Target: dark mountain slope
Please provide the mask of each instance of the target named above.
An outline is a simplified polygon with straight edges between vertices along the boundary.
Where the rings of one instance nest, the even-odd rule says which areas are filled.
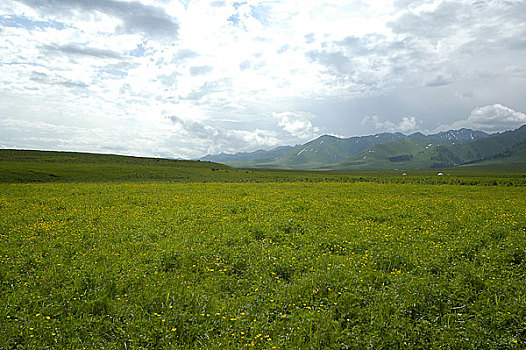
[[[332,170],[412,169],[433,168],[445,168],[490,160],[500,158],[504,159],[516,155],[510,161],[520,160],[523,148],[523,144],[526,140],[526,125],[516,130],[480,137],[474,141],[466,143],[454,143],[449,139],[437,142],[432,140],[428,137],[417,135],[401,140],[376,146],[347,159],[342,163],[324,168]]]

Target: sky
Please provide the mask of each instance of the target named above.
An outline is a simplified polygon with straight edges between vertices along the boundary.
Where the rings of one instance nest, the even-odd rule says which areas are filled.
[[[73,151],[193,159],[209,154],[244,152],[304,143],[324,134],[346,137],[375,134],[383,132],[430,133],[466,127],[491,133],[514,129],[526,123],[526,0],[374,0],[302,0],[249,1],[183,0],[1,0],[0,5],[0,148],[10,148]]]

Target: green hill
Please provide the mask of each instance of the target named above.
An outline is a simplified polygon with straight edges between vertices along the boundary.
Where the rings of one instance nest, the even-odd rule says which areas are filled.
[[[347,138],[343,139],[328,135],[324,135],[310,142],[292,147],[281,147],[268,151],[261,150],[250,153],[246,153],[211,155],[201,158],[203,160],[219,162],[236,167],[270,168],[307,170],[317,169],[341,162],[350,156],[369,148],[375,145],[389,142],[407,137],[400,133],[384,133],[375,135]]]
[[[217,162],[237,167],[309,170],[327,170],[340,169],[345,171],[362,169],[371,170],[393,169],[391,162],[401,166],[408,162],[410,168],[427,168],[439,163],[441,158],[446,158],[445,166],[450,166],[469,158],[465,155],[448,158],[446,149],[436,148],[440,146],[455,146],[480,141],[483,145],[485,140],[491,138],[489,134],[464,128],[457,130],[451,130],[426,136],[420,133],[416,133],[408,136],[401,133],[383,133],[374,135],[344,138],[325,135],[302,145],[280,147],[267,151],[263,150],[247,153],[208,155],[201,160]],[[437,160],[429,160],[432,156]]]
[[[227,172],[236,170],[228,166],[221,164],[207,162],[138,157],[98,154],[67,152],[37,151],[27,150],[0,150],[0,182],[88,182],[111,181],[153,181],[157,180],[170,181],[199,180],[205,178],[216,178]]]
[[[411,169],[424,168],[429,168],[428,156],[432,147],[438,147],[433,144],[423,135],[416,135],[408,138],[374,146],[353,156],[338,164],[327,167],[324,169],[333,170],[382,170],[405,169],[410,165]]]
[[[408,138],[374,146],[349,158],[339,164],[328,166],[323,169],[344,171],[353,170],[382,170],[405,169],[446,168],[462,166],[476,163],[501,164],[513,164],[526,167],[526,152],[524,151],[526,139],[526,125],[516,130],[496,134],[469,142],[460,144],[446,140],[432,141],[427,137],[421,134],[413,135]]]
[[[410,172],[410,176],[402,176],[402,172],[390,170],[385,171],[369,170],[364,166],[362,170],[352,171],[289,170],[275,169],[241,169],[210,162],[162,159],[83,153],[16,150],[0,150],[0,183],[8,184],[21,183],[84,183],[116,182],[135,183],[158,182],[168,183],[173,182],[199,183],[210,182],[327,182],[424,183],[429,184],[445,183],[456,184],[496,184],[523,185],[526,180],[524,173],[526,166],[517,167],[515,163],[503,162],[503,159],[496,158],[490,161],[494,165],[483,166],[478,163],[467,166],[448,169],[448,176],[438,178],[435,170],[424,169]],[[513,154],[506,159],[523,159],[526,152],[526,146],[523,142],[519,147],[513,149]]]
[[[520,144],[526,141],[526,125],[516,130],[497,134],[482,140],[477,140],[470,143],[459,145],[455,145],[454,147],[442,148],[437,149],[437,153],[433,158],[435,167],[442,166],[453,166],[499,158],[510,161],[514,159],[507,159],[517,152],[516,156],[520,154],[519,148]]]

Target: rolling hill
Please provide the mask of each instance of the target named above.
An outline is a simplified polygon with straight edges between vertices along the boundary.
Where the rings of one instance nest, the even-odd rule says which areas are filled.
[[[0,183],[35,182],[95,182],[106,181],[110,182],[129,181],[195,181],[220,178],[227,172],[236,171],[231,167],[221,164],[206,162],[153,158],[100,154],[27,150],[0,149]]]

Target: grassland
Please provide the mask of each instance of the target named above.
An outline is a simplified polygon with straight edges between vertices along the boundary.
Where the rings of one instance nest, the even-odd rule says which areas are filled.
[[[160,182],[143,175],[135,183],[109,176],[85,182],[57,181],[56,177],[42,183],[2,183],[0,191],[0,349],[78,349],[271,348],[396,349],[518,349],[526,347],[526,197],[521,175],[496,174],[492,179],[479,173],[450,175],[463,184],[424,184],[438,176],[424,173],[410,181],[398,174],[329,175],[314,173],[232,171],[206,162],[198,173],[209,182]],[[51,162],[44,162],[53,173],[63,176]],[[38,161],[27,161],[26,167],[39,167]]]
[[[413,170],[409,171],[398,170],[384,171],[340,172],[326,171],[303,171],[268,169],[239,169],[216,163],[206,162],[94,154],[63,152],[0,150],[0,183],[118,183],[141,183],[162,182],[177,183],[212,182],[227,183],[250,182],[255,183],[268,182],[351,182],[402,183],[429,184],[486,185],[526,186],[526,172],[524,167],[508,164],[492,166],[469,166],[454,168]],[[443,172],[445,176],[437,177],[437,172]]]

